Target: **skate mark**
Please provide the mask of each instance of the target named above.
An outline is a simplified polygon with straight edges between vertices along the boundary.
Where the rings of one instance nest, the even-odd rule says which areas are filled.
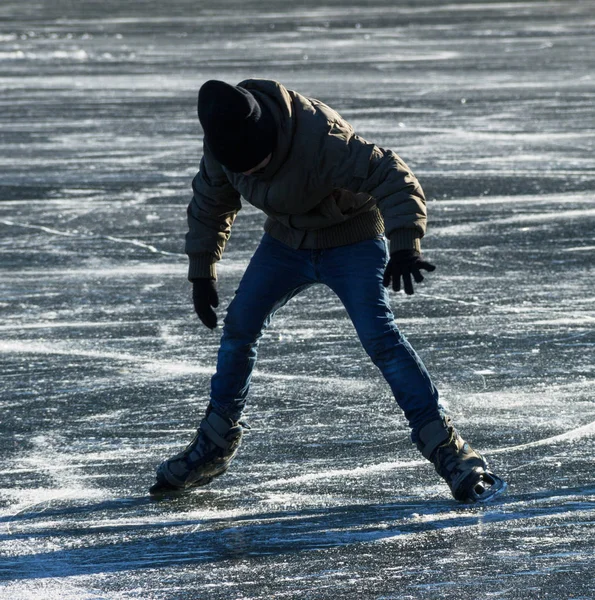
[[[0,325],[0,331],[47,329],[76,328],[105,328],[129,326],[138,326],[138,321],[117,321],[113,322],[107,321],[45,321],[37,323],[16,323],[13,325]],[[160,323],[156,320],[144,320],[143,323]]]
[[[122,243],[132,245],[143,248],[152,253],[168,256],[173,256],[182,257],[186,255],[180,253],[161,250],[150,244],[133,239],[127,239],[106,235],[82,234],[77,232],[58,230],[45,226],[22,223],[6,220],[0,220],[0,223],[8,226],[12,226],[41,231],[54,235],[66,237],[72,237],[84,239],[103,239],[118,243]]]
[[[144,248],[151,252],[167,256],[176,256],[181,257],[185,255],[181,253],[171,252],[157,249],[156,247],[150,244],[145,243],[138,240],[118,238],[113,236],[109,236],[94,236],[102,239],[106,239],[114,242],[128,244]]]
[[[36,514],[41,514],[49,508],[54,501],[59,500],[65,500],[74,495],[77,490],[71,490],[67,492],[60,491],[50,498],[46,498],[43,500],[27,504],[21,507],[20,509],[13,513],[6,515],[6,528],[7,534],[12,536],[13,532],[11,529],[11,523],[17,519],[19,515],[35,507],[42,507],[41,510],[36,511]]]
[[[206,367],[181,361],[161,360],[131,354],[105,351],[80,349],[69,347],[25,341],[24,342],[9,340],[0,342],[0,353],[10,354],[14,353],[27,354],[56,355],[81,357],[110,360],[141,365],[145,369],[159,376],[175,376],[181,374],[200,374],[209,376],[214,375],[215,367]],[[272,373],[256,370],[253,377],[279,381],[298,381],[316,384],[331,384],[350,389],[367,389],[371,383],[354,378],[314,376],[307,374],[290,374]]]
[[[509,452],[513,452],[541,446],[548,446],[560,442],[572,441],[595,434],[595,421],[560,434],[539,440],[522,444],[486,451],[486,453],[493,454],[503,454]]]
[[[477,197],[440,199],[439,205],[444,206],[463,205],[476,206],[480,204],[484,206],[506,204],[522,205],[530,203],[534,203],[548,205],[569,204],[574,205],[578,202],[586,202],[590,203],[593,195],[589,192],[585,193],[577,192],[579,193],[570,193],[562,195],[558,194],[528,195],[515,195],[483,197],[479,201]]]
[[[595,209],[588,208],[586,209],[580,209],[550,212],[544,213],[522,213],[509,217],[494,219],[490,219],[489,222],[482,220],[462,224],[439,226],[435,226],[434,230],[434,234],[440,236],[474,234],[488,227],[492,229],[499,226],[523,224],[527,223],[532,224],[547,224],[551,222],[558,222],[563,220],[582,219],[588,219],[595,216]]]
[[[365,476],[370,474],[390,471],[403,468],[411,468],[426,464],[426,460],[412,460],[410,461],[390,461],[374,464],[359,466],[352,469],[333,469],[321,472],[309,473],[294,477],[277,479],[265,482],[267,487],[277,487],[289,484],[300,484],[336,478]],[[254,489],[262,487],[260,485],[254,485]]]
[[[321,480],[327,480],[342,477],[354,477],[406,468],[416,468],[428,464],[426,460],[412,460],[408,461],[391,461],[359,466],[352,469],[336,469],[320,472],[306,474],[294,477],[277,479],[266,482],[267,487],[278,487],[290,484],[305,484]],[[486,450],[486,454],[492,455],[518,451],[533,447],[548,446],[560,442],[572,441],[595,433],[595,421],[588,424],[555,436],[523,444],[490,450]],[[250,489],[257,489],[262,485],[254,485]]]
[[[54,496],[40,501],[24,505],[16,512],[8,515],[6,522],[6,527],[7,535],[11,537],[15,535],[11,529],[11,523],[15,521],[22,514],[35,507],[42,507],[36,512],[36,516],[42,514],[56,501],[66,501],[70,497],[76,495],[76,490],[69,490],[71,491],[58,493]],[[68,586],[73,593],[72,598],[81,598],[81,588],[76,586],[59,574],[49,574],[46,580],[54,582],[61,595],[65,593],[64,586]],[[85,590],[85,597],[89,597],[87,590]]]
[[[69,237],[81,237],[80,234],[75,233],[66,231],[62,231],[51,228],[45,226],[25,224],[7,220],[0,220],[0,223],[5,225],[37,230],[45,232],[54,235]]]
[[[455,298],[453,298],[420,292],[415,291],[419,296],[448,302],[457,303],[464,305],[477,306],[484,307],[488,305],[485,303],[474,301],[466,301]]]
[[[548,461],[550,462],[559,457],[566,457],[566,451],[553,454],[547,454],[546,456],[536,459],[532,460],[522,463],[518,466],[507,469],[507,473],[513,472],[539,463]]]
[[[338,507],[259,513],[228,518],[203,519],[199,516],[181,521],[177,526],[193,528],[190,533],[163,530],[163,524],[155,521],[154,526],[162,531],[158,544],[152,539],[125,539],[116,545],[100,539],[92,546],[68,547],[15,558],[6,565],[12,579],[40,579],[108,573],[125,573],[140,569],[162,568],[225,562],[237,557],[283,555],[350,546],[374,543],[390,543],[410,537],[425,538],[429,532],[446,532],[479,527],[499,525],[504,528],[514,523],[531,523],[535,527],[549,527],[554,519],[558,527],[577,527],[576,517],[578,512],[587,519],[593,508],[593,499],[589,497],[554,506],[535,501],[539,496],[531,494],[523,498],[520,508],[517,501],[498,503],[498,509],[458,506],[451,500],[412,502],[408,500],[379,504],[352,504]],[[587,522],[581,525],[586,528],[591,524]],[[169,522],[168,527],[177,525]]]
[[[595,246],[581,246],[577,247],[563,248],[562,250],[566,252],[590,252],[595,251]]]

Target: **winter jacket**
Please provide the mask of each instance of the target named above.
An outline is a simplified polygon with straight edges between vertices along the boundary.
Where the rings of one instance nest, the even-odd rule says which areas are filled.
[[[252,79],[239,83],[272,111],[277,128],[277,141],[271,160],[262,173],[247,176],[229,171],[215,160],[206,143],[199,171],[193,181],[193,198],[188,208],[189,231],[186,236],[186,252],[190,258],[189,279],[216,277],[215,264],[221,257],[243,198],[267,214],[264,230],[280,241],[296,248],[323,248],[351,244],[384,233],[389,238],[391,251],[407,248],[420,249],[420,239],[425,234],[426,218],[425,196],[417,180],[405,163],[392,151],[380,148],[355,134],[352,126],[335,111],[318,100],[305,97],[271,80]]]

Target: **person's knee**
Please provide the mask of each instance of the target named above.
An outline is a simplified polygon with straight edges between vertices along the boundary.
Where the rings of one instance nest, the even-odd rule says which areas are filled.
[[[241,314],[237,311],[229,311],[224,320],[223,325],[223,330],[222,345],[231,346],[248,350],[257,345],[261,336],[262,324],[251,319],[245,314]]]
[[[361,337],[362,344],[365,350],[375,364],[391,359],[394,354],[395,349],[403,343],[404,339],[400,332],[395,328],[390,328],[385,331],[374,333],[370,333]]]

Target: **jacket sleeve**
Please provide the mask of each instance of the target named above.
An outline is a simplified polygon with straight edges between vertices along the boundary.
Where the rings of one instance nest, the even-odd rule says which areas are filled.
[[[361,191],[367,192],[374,197],[382,215],[385,225],[385,233],[390,242],[390,253],[402,249],[415,249],[420,251],[420,240],[425,235],[427,218],[426,203],[424,193],[418,181],[409,168],[394,152],[385,150],[375,146],[371,154],[368,175],[361,187]]]
[[[199,170],[192,183],[193,197],[187,209],[188,225],[189,229],[186,235],[185,251],[189,258],[189,268],[188,279],[209,278],[216,279],[216,262],[220,260],[237,214],[241,207],[240,194],[233,188],[221,166],[205,147]]]

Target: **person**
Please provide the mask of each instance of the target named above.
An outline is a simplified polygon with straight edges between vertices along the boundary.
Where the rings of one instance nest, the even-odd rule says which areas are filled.
[[[157,495],[205,485],[226,471],[238,448],[244,427],[240,420],[245,407],[260,338],[276,312],[298,293],[315,284],[325,284],[341,299],[363,346],[388,383],[411,428],[411,439],[449,485],[455,499],[465,502],[484,502],[505,490],[506,483],[489,470],[485,459],[465,442],[440,404],[439,394],[419,356],[398,329],[389,302],[387,287],[410,294],[435,266],[422,257],[420,243],[426,229],[426,202],[418,180],[399,156],[361,138],[338,113],[320,101],[287,89],[275,80],[249,79],[235,85],[215,80],[205,82],[198,92],[198,116],[204,132],[204,151],[188,211],[186,243],[195,310],[203,324],[214,330],[218,303],[216,263],[221,257],[241,204],[241,197],[267,214],[263,236],[243,276],[226,315],[207,411],[189,445],[180,453],[160,464],[150,494]]]

